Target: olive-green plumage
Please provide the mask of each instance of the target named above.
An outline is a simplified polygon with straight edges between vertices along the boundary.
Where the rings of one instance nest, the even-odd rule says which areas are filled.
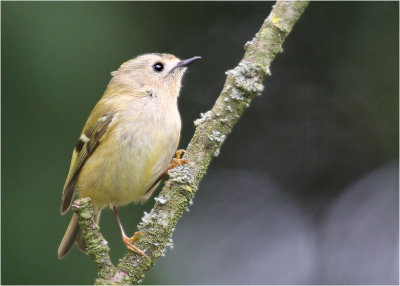
[[[159,178],[166,170],[178,146],[180,136],[181,122],[177,104],[177,100],[181,86],[181,80],[187,65],[199,58],[197,57],[183,61],[170,54],[144,54],[123,64],[118,70],[112,73],[112,78],[103,96],[91,112],[73,152],[70,168],[64,187],[62,199],[61,213],[64,214],[70,209],[75,193],[80,197],[90,197],[94,207],[99,214],[102,209],[108,206],[117,206],[148,199],[158,184]],[[75,213],[58,249],[59,258],[65,257],[76,240],[82,250],[86,249],[83,240],[78,239],[80,232]]]

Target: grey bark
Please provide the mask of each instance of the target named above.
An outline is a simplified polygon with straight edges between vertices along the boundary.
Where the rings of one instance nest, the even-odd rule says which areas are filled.
[[[227,76],[223,89],[212,109],[208,111],[195,121],[196,129],[194,135],[187,148],[184,157],[191,163],[179,166],[169,171],[169,178],[159,195],[152,210],[144,215],[141,222],[138,226],[138,230],[144,232],[135,242],[136,246],[145,251],[150,260],[136,253],[128,252],[117,266],[113,265],[108,254],[109,249],[96,224],[91,206],[90,199],[86,198],[75,201],[73,208],[80,216],[79,222],[87,245],[89,255],[95,260],[99,273],[95,284],[137,284],[141,282],[147,272],[163,254],[166,248],[170,243],[170,237],[179,219],[187,208],[194,197],[200,182],[207,170],[212,158],[218,156],[220,148],[245,110],[249,107],[253,98],[260,95],[263,90],[263,81],[270,73],[270,65],[277,54],[282,51],[282,44],[308,5],[308,1],[277,1],[254,38],[246,43],[244,57],[235,68],[226,72]]]

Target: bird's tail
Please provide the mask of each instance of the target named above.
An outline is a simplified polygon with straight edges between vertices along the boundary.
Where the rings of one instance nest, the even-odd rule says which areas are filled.
[[[83,238],[81,229],[78,223],[78,215],[75,213],[73,213],[67,229],[62,240],[58,249],[58,258],[61,259],[68,254],[71,250],[72,246],[76,243],[81,251],[86,254],[87,254],[86,244]],[[100,219],[101,209],[96,212],[96,222],[98,226]]]
[[[65,233],[63,239],[62,239],[59,247],[58,248],[58,258],[61,259],[65,257],[71,250],[75,243],[77,244],[79,248],[83,253],[87,254],[86,245],[85,241],[83,238],[81,228],[79,227],[78,220],[78,215],[75,213],[73,213],[66,232]],[[100,218],[100,212],[99,211],[96,218]]]
[[[58,249],[58,255],[59,259],[61,259],[67,255],[71,249],[77,239],[78,236],[80,232],[80,228],[78,224],[78,215],[75,213],[73,213],[71,220],[62,240]]]
[[[71,220],[66,231],[58,249],[58,255],[59,259],[61,259],[67,255],[70,251],[75,243],[76,243],[80,250],[86,254],[87,254],[86,244],[83,238],[81,230],[78,224],[78,215],[74,212],[72,216]],[[100,218],[101,210],[98,210],[97,213],[96,219],[96,223],[99,224]]]

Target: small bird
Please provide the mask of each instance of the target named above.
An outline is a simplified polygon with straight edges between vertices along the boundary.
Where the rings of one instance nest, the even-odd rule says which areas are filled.
[[[90,197],[99,222],[101,209],[108,207],[113,208],[124,244],[130,250],[146,256],[144,252],[133,244],[139,232],[129,238],[125,233],[119,219],[117,207],[134,202],[146,201],[152,194],[166,174],[168,169],[185,162],[180,159],[181,150],[176,152],[180,137],[181,121],[177,105],[177,101],[181,87],[181,82],[188,65],[200,59],[198,56],[182,60],[170,54],[151,53],[141,55],[122,64],[118,70],[111,73],[112,77],[102,97],[91,112],[73,152],[69,171],[64,187],[62,197],[61,214],[64,215],[71,207],[75,194],[79,197]],[[78,223],[78,215],[74,212],[58,250],[58,255],[60,259],[67,255],[75,242],[83,252],[87,251]],[[177,152],[177,157],[170,161]]]

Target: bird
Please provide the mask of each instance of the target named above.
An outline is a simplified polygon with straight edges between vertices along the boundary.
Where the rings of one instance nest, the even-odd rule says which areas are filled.
[[[150,53],[140,55],[122,64],[119,69],[111,73],[112,77],[103,95],[91,112],[84,126],[73,152],[69,170],[62,193],[61,215],[67,214],[76,196],[80,198],[90,197],[97,216],[97,223],[99,223],[101,210],[109,207],[113,209],[121,234],[123,242],[129,250],[148,257],[143,251],[133,244],[140,232],[136,232],[131,238],[126,235],[118,215],[117,207],[148,200],[170,168],[188,161],[180,158],[182,150],[177,151],[181,129],[181,120],[177,102],[181,88],[183,76],[188,66],[202,57],[197,56],[182,60],[171,54],[163,53]],[[88,252],[78,222],[78,215],[74,212],[58,249],[58,256],[60,260],[69,253],[75,242],[84,253]]]

